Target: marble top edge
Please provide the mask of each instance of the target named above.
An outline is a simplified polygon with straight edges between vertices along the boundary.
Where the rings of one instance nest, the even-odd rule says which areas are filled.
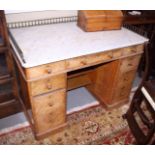
[[[39,66],[44,65],[55,62],[64,61],[68,59],[72,59],[70,57],[63,59],[55,61],[51,62],[53,61],[49,62],[49,61],[43,63],[37,64],[30,64],[24,63],[19,54],[17,56],[19,59],[22,66],[22,67],[27,68],[31,68]],[[117,50],[118,49],[127,47],[128,46],[124,46],[116,48],[106,50],[104,51],[94,52],[93,54],[101,53],[102,52],[106,52],[112,50]],[[142,44],[148,41],[147,39],[146,41],[133,44],[129,45],[132,46]],[[84,55],[79,55],[81,56],[85,56],[89,54],[82,54]],[[78,56],[74,56],[76,57],[71,57],[73,58],[80,57]]]
[[[105,31],[91,32],[86,32],[82,31],[79,27],[77,27],[75,22],[70,23],[65,23],[50,25],[46,25],[40,26],[15,29],[10,29],[11,34],[16,41],[24,56],[26,60],[26,63],[23,62],[16,48],[15,52],[21,64],[25,68],[29,68],[50,63],[68,59],[81,56],[102,52],[110,50],[117,49],[138,44],[142,44],[148,41],[148,39],[130,30],[123,28],[120,30]],[[119,38],[123,36],[126,38]],[[40,37],[45,37],[44,39]],[[53,51],[49,49],[54,49]],[[62,49],[64,51],[62,54]],[[40,32],[41,34],[37,33]],[[47,55],[44,54],[47,53]]]

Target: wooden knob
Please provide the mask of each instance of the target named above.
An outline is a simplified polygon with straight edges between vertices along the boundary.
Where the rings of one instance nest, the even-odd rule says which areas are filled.
[[[125,86],[122,86],[121,89],[124,90],[125,88]]]
[[[51,108],[53,106],[53,102],[49,102],[48,104]]]
[[[51,82],[47,83],[47,87],[46,85],[47,89],[52,89],[52,84],[50,83]]]
[[[132,53],[136,53],[136,50],[132,49],[131,51]]]
[[[84,65],[88,64],[84,61],[81,61],[82,66],[83,65]]]
[[[113,58],[113,55],[112,56],[111,54],[107,56],[111,59]]]
[[[128,81],[128,78],[126,77],[125,76],[124,81]]]
[[[133,66],[133,64],[131,63],[129,63],[128,66]]]
[[[52,73],[52,69],[51,68],[47,68],[46,70],[48,74],[51,74]]]

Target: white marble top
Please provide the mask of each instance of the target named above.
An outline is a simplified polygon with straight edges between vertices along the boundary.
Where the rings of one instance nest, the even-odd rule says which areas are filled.
[[[17,43],[23,54],[25,60],[25,64],[22,60],[15,48],[15,52],[21,63],[24,68],[27,68],[45,64],[58,61],[80,56],[90,54],[101,52],[108,50],[139,44],[140,44],[145,42],[149,40],[131,31],[124,28],[120,30],[107,31],[91,32],[85,32],[78,27],[74,21],[70,23],[64,23],[58,24],[46,25],[31,27],[26,28],[12,29],[10,31]]]

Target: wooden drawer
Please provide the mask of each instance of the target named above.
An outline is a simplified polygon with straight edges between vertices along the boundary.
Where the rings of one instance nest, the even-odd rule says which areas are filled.
[[[105,52],[91,55],[86,56],[86,62],[88,65],[96,63],[101,62],[107,61],[113,58],[112,54],[113,54],[110,50],[109,52]]]
[[[47,95],[43,95],[38,97],[34,97],[33,99],[34,101],[33,108],[33,112],[35,124],[36,131],[40,133],[43,132],[48,131],[48,130],[56,127],[65,123],[66,119],[66,91],[65,89],[61,89],[63,90],[56,91]]]
[[[113,52],[113,58],[115,59],[121,57],[123,52],[123,49],[119,49],[111,51]]]
[[[66,68],[70,70],[83,67],[86,65],[87,65],[86,58],[84,55],[83,57],[79,57],[70,59],[66,61]]]
[[[32,96],[38,95],[40,94],[49,92],[55,90],[62,88],[66,88],[67,79],[66,74],[61,74],[59,75],[53,76],[40,80],[35,81],[30,83],[31,91]]]
[[[66,66],[65,61],[61,61],[57,62],[45,65],[40,66],[27,69],[26,70],[26,75],[28,79],[38,78],[42,76],[51,75],[56,73],[63,72],[66,68]]]
[[[113,54],[112,51],[108,51],[110,52],[106,52],[90,55],[81,57],[75,58],[68,60],[67,61],[67,69],[71,69],[80,68],[86,66],[92,65],[96,63],[99,63],[107,61],[113,58]]]
[[[136,70],[133,70],[122,74],[120,74],[118,79],[122,79],[117,83],[114,93],[115,93],[113,99],[114,101],[118,101],[124,99],[129,97],[127,96],[129,96],[133,81],[135,76]]]
[[[69,90],[74,89],[79,87],[84,86],[91,84],[91,81],[88,75],[86,74],[82,74],[84,75],[81,75],[74,77],[68,79],[67,84],[67,90]]]
[[[135,70],[139,64],[139,61],[141,57],[141,55],[138,55],[130,57],[123,59],[122,58],[121,65],[121,69],[120,67],[121,71],[121,72],[125,72],[131,70]]]
[[[125,48],[124,47],[123,54],[124,56],[137,53],[142,53],[144,50],[144,45],[136,45],[134,46],[129,47]]]

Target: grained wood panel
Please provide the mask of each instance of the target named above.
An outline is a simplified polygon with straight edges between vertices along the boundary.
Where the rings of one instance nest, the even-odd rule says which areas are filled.
[[[103,64],[102,66],[98,67],[94,73],[90,74],[90,78],[92,79],[93,83],[93,84],[88,87],[95,95],[96,96],[100,99],[103,103],[112,104],[112,98],[113,92],[117,81],[118,72],[120,63],[119,60],[117,61],[113,61],[109,63]]]

